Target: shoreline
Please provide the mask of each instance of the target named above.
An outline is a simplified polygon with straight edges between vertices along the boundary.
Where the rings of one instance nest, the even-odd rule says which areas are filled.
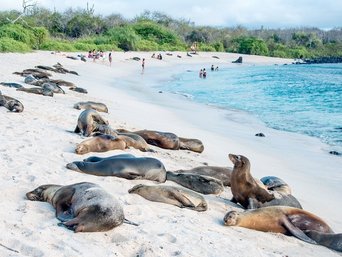
[[[112,67],[70,60],[61,55],[52,55],[46,52],[38,52],[27,55],[13,54],[1,54],[0,62],[5,68],[0,74],[0,81],[22,82],[22,78],[11,73],[38,65],[52,65],[59,61],[67,68],[79,72],[80,76],[53,74],[53,78],[62,78],[88,90],[88,96],[66,90],[67,95],[56,95],[52,98],[28,94],[4,87],[0,89],[3,93],[19,99],[25,106],[24,112],[19,114],[9,113],[4,108],[0,109],[4,122],[0,124],[3,133],[0,137],[2,143],[0,165],[6,169],[0,178],[4,188],[3,210],[0,214],[4,221],[0,228],[11,233],[1,236],[3,244],[17,250],[22,254],[37,256],[50,255],[106,255],[131,256],[139,253],[143,256],[245,256],[305,256],[339,256],[339,254],[323,247],[310,245],[292,237],[237,228],[226,228],[221,223],[226,211],[237,209],[225,199],[230,199],[231,195],[229,187],[221,196],[205,196],[210,208],[203,214],[159,203],[150,202],[138,196],[128,194],[127,190],[137,184],[153,184],[148,181],[132,181],[111,177],[99,177],[76,173],[65,168],[66,163],[94,155],[107,157],[124,151],[113,151],[102,153],[95,153],[79,156],[73,152],[76,144],[84,140],[78,135],[65,132],[74,128],[80,111],[73,109],[73,104],[79,101],[94,100],[105,103],[109,108],[109,114],[102,114],[113,128],[120,127],[169,131],[181,136],[198,138],[203,141],[206,150],[201,154],[184,151],[172,151],[155,148],[156,153],[143,153],[133,148],[125,151],[138,156],[150,156],[160,159],[169,170],[199,166],[206,162],[210,165],[233,166],[227,158],[228,153],[243,154],[251,160],[253,176],[258,177],[276,175],[288,182],[305,209],[323,218],[337,232],[342,232],[342,223],[339,216],[342,208],[336,205],[341,197],[340,183],[342,178],[337,172],[342,163],[339,157],[322,155],[321,143],[300,136],[267,129],[267,141],[256,138],[247,124],[224,120],[226,115],[235,115],[236,120],[241,118],[238,113],[229,113],[191,102],[181,103],[178,98],[141,88],[141,63],[126,59],[135,56],[149,57],[151,53],[114,53]],[[117,198],[123,205],[127,218],[141,225],[137,227],[123,225],[105,233],[74,234],[57,226],[53,208],[46,203],[30,202],[24,199],[24,193],[41,184],[52,183],[70,184],[83,181],[98,183]],[[212,56],[204,54],[193,60],[168,59],[164,61],[154,60],[146,62],[144,82],[157,79],[152,72],[151,79],[146,70],[156,68],[165,69],[157,77],[169,76],[171,70],[180,63],[188,65],[208,63]],[[128,84],[143,94],[132,94],[124,88]],[[41,249],[36,248],[37,242],[49,242]],[[195,248],[187,243],[200,241],[201,245]],[[270,62],[268,58],[258,57],[261,63]],[[201,114],[200,120],[195,119],[194,111]],[[236,57],[222,52],[222,56]],[[63,248],[57,247],[62,242]]]

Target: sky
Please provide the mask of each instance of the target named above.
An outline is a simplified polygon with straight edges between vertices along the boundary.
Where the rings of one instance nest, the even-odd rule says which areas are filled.
[[[249,28],[260,28],[262,25],[264,28],[315,27],[323,29],[329,29],[338,27],[342,27],[342,0],[195,0],[88,0],[28,0],[35,1],[38,5],[52,10],[63,11],[67,8],[86,8],[87,1],[91,7],[94,3],[95,14],[108,15],[113,14],[121,14],[123,17],[131,19],[140,14],[145,10],[162,12],[174,18],[183,18],[191,21],[198,25],[203,25],[225,27],[231,27],[239,25]],[[14,9],[21,10],[22,0],[0,0],[1,6],[1,10],[9,10]]]

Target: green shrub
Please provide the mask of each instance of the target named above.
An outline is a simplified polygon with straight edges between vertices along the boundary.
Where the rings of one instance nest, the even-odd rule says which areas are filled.
[[[140,38],[130,26],[122,26],[120,27],[116,27],[107,31],[105,35],[109,37],[112,42],[116,42],[116,45],[121,49],[125,51],[133,50],[133,51],[137,49],[136,45],[138,41]]]
[[[78,50],[73,46],[73,44],[69,42],[65,42],[56,40],[49,40],[41,45],[41,49],[44,50],[56,51],[60,51],[73,52]]]
[[[216,50],[214,47],[214,46],[202,43],[201,42],[198,46],[198,50],[200,51],[209,52],[215,52]]]
[[[286,52],[281,50],[275,50],[272,52],[272,56],[275,57],[287,58],[288,56]]]
[[[42,44],[47,41],[49,37],[49,33],[47,29],[43,27],[37,27],[33,28],[33,33],[35,37],[35,42],[34,47],[35,49],[39,49]]]
[[[26,44],[15,40],[11,38],[3,37],[1,38],[0,39],[0,52],[27,52],[31,51],[31,48]]]
[[[137,41],[136,45],[136,49],[139,51],[153,51],[162,50],[158,48],[160,47],[159,46],[156,42],[142,39],[138,41]]]
[[[298,47],[296,48],[288,49],[287,52],[288,57],[295,58],[306,58],[311,57],[310,53],[308,51],[305,47]]]
[[[0,37],[4,37],[11,38],[17,41],[24,43],[29,46],[34,46],[36,40],[33,31],[25,28],[21,25],[17,24],[7,24],[0,27]]]
[[[224,46],[222,42],[216,42],[211,45],[215,48],[215,50],[218,52],[224,52]]]

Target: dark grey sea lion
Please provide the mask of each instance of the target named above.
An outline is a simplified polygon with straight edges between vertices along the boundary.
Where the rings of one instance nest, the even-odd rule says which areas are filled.
[[[53,92],[54,93],[58,93],[65,94],[65,92],[61,87],[56,84],[49,82],[48,83],[44,83],[42,86],[43,90],[49,90]]]
[[[50,90],[46,88],[26,88],[22,87],[22,88],[15,89],[18,91],[21,91],[29,93],[37,94],[47,96],[53,97],[53,92]]]
[[[83,182],[66,186],[56,185],[43,185],[28,193],[26,195],[29,200],[36,201],[45,201],[50,203],[56,210],[56,218],[62,222],[58,224],[76,232],[88,232],[107,231],[117,226],[121,225],[124,221],[124,215],[123,208],[115,198],[99,186],[95,184],[87,182]]]
[[[75,92],[87,94],[88,92],[86,89],[78,87],[69,87],[69,90],[75,91]]]
[[[0,84],[7,87],[14,88],[22,88],[23,86],[17,83],[5,82],[1,82]]]
[[[91,135],[91,133],[96,132],[97,130],[98,125],[108,125],[108,121],[104,120],[96,111],[91,109],[87,109],[87,110],[82,111],[78,118],[77,125],[74,131],[76,133],[81,133],[82,135],[87,137]]]
[[[260,179],[260,180],[266,187],[269,190],[280,192],[284,194],[290,195],[292,193],[291,190],[290,186],[283,180],[277,177],[273,176],[267,176]]]
[[[317,216],[307,211],[296,208],[284,206],[272,206],[270,207],[266,207],[254,210],[250,210],[243,212],[229,211],[224,218],[224,224],[227,226],[237,226],[256,230],[266,232],[281,233],[287,235],[292,235],[306,242],[314,244],[320,244],[324,245],[324,236],[315,240],[315,236],[319,237],[319,234],[332,234],[334,233],[327,223]],[[336,240],[332,239],[328,245],[335,246],[341,246],[341,236],[337,235]],[[317,234],[313,232],[308,231],[313,231],[318,232]],[[325,239],[329,240],[328,237]]]
[[[188,173],[202,175],[212,177],[222,181],[223,185],[226,186],[230,186],[230,179],[232,171],[232,168],[227,167],[207,166],[201,166],[188,170],[177,170],[172,172],[177,173]]]
[[[0,90],[0,106],[2,106],[8,109],[9,111],[14,112],[23,112],[24,108],[23,104],[20,101],[8,96],[4,95],[3,96]]]
[[[186,173],[179,173],[167,172],[167,179],[183,186],[194,191],[204,194],[217,194],[222,193],[224,189],[223,185],[221,181],[215,178],[196,174]]]
[[[190,150],[195,152],[202,153],[204,149],[204,146],[202,142],[198,139],[192,139],[179,137],[180,145],[179,143],[179,148],[183,150]]]
[[[124,154],[126,155],[118,155],[114,157],[104,158],[99,158],[91,159],[91,161],[86,161],[80,162],[78,161],[67,164],[67,168],[76,171],[83,173],[100,176],[114,176],[129,179],[145,179],[159,182],[163,183],[166,179],[166,171],[164,165],[158,160],[154,158],[146,157],[137,157],[131,156]]]
[[[180,144],[179,139],[175,134],[168,132],[162,132],[158,131],[146,130],[133,131],[133,132],[123,129],[118,129],[116,130],[120,133],[131,133],[140,135],[148,144],[154,145],[165,149],[178,150]]]
[[[186,208],[197,211],[207,211],[207,203],[204,198],[200,195],[190,190],[178,187],[168,186],[162,185],[154,186],[150,186],[139,184],[130,189],[128,192],[138,194],[146,199],[151,201],[160,202],[177,206],[181,208]]]
[[[24,83],[28,84],[35,85],[35,82],[36,84],[38,80],[32,75],[30,73],[29,75],[25,77],[24,82]]]
[[[49,73],[38,69],[26,69],[21,72],[15,72],[12,74],[20,75],[25,77],[29,75],[33,75],[34,77],[34,78],[38,79],[45,78],[50,78],[48,77],[53,76]]]
[[[74,105],[74,108],[79,110],[82,109],[93,109],[97,111],[102,112],[108,113],[108,109],[106,105],[102,103],[96,102],[89,101],[85,102],[79,102]]]
[[[308,231],[304,231],[307,236],[312,239],[318,244],[327,247],[336,251],[342,252],[342,233],[337,234],[331,233],[326,233],[310,230],[306,230]]]

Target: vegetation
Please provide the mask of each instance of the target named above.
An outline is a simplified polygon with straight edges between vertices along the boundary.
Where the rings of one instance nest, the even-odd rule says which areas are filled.
[[[230,52],[259,55],[294,58],[329,56],[342,56],[342,27],[326,31],[315,28],[289,29],[267,29],[249,30],[240,26],[232,28],[219,28],[203,26],[197,26],[192,22],[180,19],[175,19],[159,12],[145,12],[131,20],[127,20],[119,14],[114,14],[104,17],[94,14],[94,7],[83,9],[70,9],[61,13],[38,7],[33,5],[21,12],[15,11],[0,11],[0,52],[25,52],[38,49],[45,50],[74,51],[88,51],[94,49],[105,51],[113,50],[118,51],[171,51],[175,50],[190,51],[190,46],[196,41],[198,51],[209,51]]]

